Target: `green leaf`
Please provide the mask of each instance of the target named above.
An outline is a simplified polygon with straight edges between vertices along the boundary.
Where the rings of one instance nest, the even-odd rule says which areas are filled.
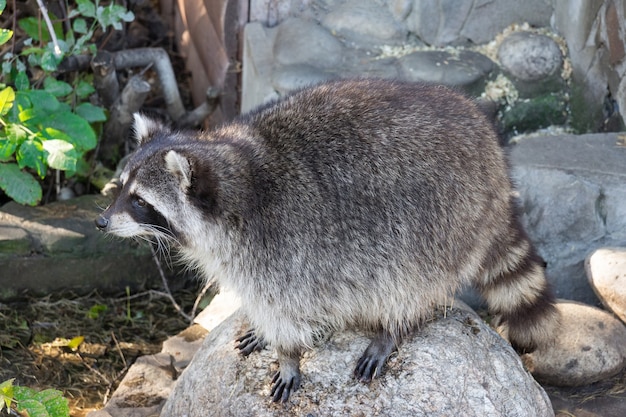
[[[80,81],[77,86],[76,85],[75,92],[76,94],[79,99],[84,99],[95,92],[95,88],[89,83],[85,81]]]
[[[17,143],[12,141],[8,139],[0,139],[0,162],[10,162],[17,148]]]
[[[41,178],[45,171],[45,167],[43,164],[44,151],[41,142],[32,138],[28,138],[19,146],[16,155],[16,159],[20,168],[24,168],[26,167],[35,169]]]
[[[95,148],[97,139],[94,131],[86,120],[75,114],[68,112],[50,114],[46,119],[40,121],[44,125],[62,131],[71,138],[71,142],[75,147],[78,152],[83,152]]]
[[[105,29],[109,26],[111,26],[116,30],[121,30],[122,26],[121,22],[123,21],[130,22],[134,20],[134,14],[122,6],[112,3],[106,7],[98,7],[96,13],[96,17],[100,25]]]
[[[10,409],[13,399],[14,395],[14,390],[13,383],[16,378],[12,378],[1,383],[0,386],[0,413],[6,405],[6,409]]]
[[[25,71],[19,71],[15,78],[15,86],[17,90],[27,90],[30,88],[30,84],[28,76]]]
[[[40,64],[43,70],[50,72],[56,71],[63,57],[63,54],[58,55],[51,49],[48,49],[42,54]],[[51,45],[52,49],[52,44],[48,44]]]
[[[107,120],[107,117],[102,107],[92,105],[91,103],[83,103],[75,108],[75,113],[91,123],[96,122],[102,122]]]
[[[96,10],[95,5],[92,0],[77,0],[76,2],[78,6],[78,11],[85,17],[96,17]]]
[[[6,0],[0,0],[0,15],[3,12],[6,6]]]
[[[86,20],[82,18],[78,18],[73,21],[72,27],[75,33],[84,34],[88,32],[88,28]]]
[[[1,28],[0,31],[0,45],[2,45],[9,41],[12,37],[13,35],[13,31],[8,29]]]
[[[26,412],[29,417],[51,417],[47,411],[45,405],[38,401],[33,399],[27,399],[18,403],[17,403],[16,407],[18,411],[22,413]]]
[[[44,178],[46,173],[46,166],[44,162],[45,154],[41,141],[30,138],[22,143],[19,147],[16,154],[16,159],[20,168],[28,167],[34,169],[36,171],[40,178]]]
[[[63,106],[64,103],[59,102],[57,98],[49,92],[41,90],[29,90],[31,91],[21,92],[21,95],[27,97],[31,104],[31,108],[42,111],[46,113],[53,113],[61,111],[65,111],[69,106]]]
[[[95,319],[99,318],[101,314],[106,312],[109,308],[105,305],[101,304],[94,304],[89,310],[87,314],[87,317],[91,319]]]
[[[50,168],[66,171],[73,171],[76,169],[77,157],[77,152],[72,144],[60,139],[44,140],[43,143],[43,148],[46,153],[46,162]]]
[[[54,78],[49,76],[44,79],[44,90],[49,93],[56,97],[62,97],[66,96],[72,92],[72,86],[66,82],[57,80]]]
[[[63,398],[62,394],[59,390],[49,389],[38,392],[30,388],[18,386],[14,388],[17,410],[21,412],[28,412],[29,417],[69,417],[69,405],[67,399]]]
[[[27,129],[23,126],[19,124],[13,123],[9,123],[5,128],[6,138],[12,142],[16,144],[20,144],[28,137],[29,133]]]
[[[45,28],[41,27],[39,19],[31,16],[32,17],[26,17],[18,20],[18,25],[21,29],[25,31],[27,35],[37,41],[48,42],[50,41],[50,36],[48,32]]]
[[[72,351],[76,351],[85,338],[84,336],[76,336],[69,341],[67,345]]]
[[[41,200],[42,192],[41,186],[35,178],[30,174],[19,169],[18,165],[13,163],[0,163],[0,188],[11,198],[19,204],[26,204],[34,206]]]
[[[4,116],[10,111],[13,106],[13,103],[15,99],[15,92],[11,87],[7,87],[0,92],[0,116]]]

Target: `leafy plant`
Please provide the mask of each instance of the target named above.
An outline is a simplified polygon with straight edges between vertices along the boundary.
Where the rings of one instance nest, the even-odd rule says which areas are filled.
[[[14,408],[20,415],[27,415],[30,417],[70,417],[68,401],[59,390],[47,389],[42,391],[38,391],[30,388],[13,385],[15,379],[10,379],[0,383],[0,412],[6,407],[8,409]]]
[[[112,3],[107,6],[101,6],[98,0],[76,0],[76,7],[67,14],[72,23],[71,29],[64,33],[60,24],[50,24],[45,31],[40,21],[34,17],[26,17],[19,20],[18,25],[30,38],[25,41],[26,47],[17,55],[5,53],[3,57],[2,72],[8,83],[0,85],[0,187],[9,197],[22,204],[37,205],[42,197],[42,188],[37,178],[44,179],[51,169],[65,172],[66,178],[77,174],[86,176],[90,170],[85,158],[86,153],[95,148],[97,142],[96,125],[107,120],[104,109],[89,103],[89,97],[95,92],[89,74],[77,74],[70,83],[57,79],[56,72],[61,61],[68,56],[96,52],[96,46],[92,41],[96,30],[121,29],[122,22],[133,21],[134,15],[123,7]],[[12,31],[3,28],[0,32],[0,46],[9,41],[13,35]],[[0,0],[0,15],[6,6],[6,0]],[[29,79],[29,74],[39,74],[34,80]]]

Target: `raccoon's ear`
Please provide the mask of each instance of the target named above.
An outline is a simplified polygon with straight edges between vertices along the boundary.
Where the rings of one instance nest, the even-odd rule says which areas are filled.
[[[135,137],[139,145],[143,145],[151,140],[155,132],[166,129],[164,124],[156,120],[146,116],[139,113],[133,113],[134,121],[133,128]]]
[[[165,158],[166,166],[167,170],[179,180],[180,187],[183,191],[187,191],[191,185],[192,169],[189,160],[183,155],[173,150],[171,150],[166,153]]]

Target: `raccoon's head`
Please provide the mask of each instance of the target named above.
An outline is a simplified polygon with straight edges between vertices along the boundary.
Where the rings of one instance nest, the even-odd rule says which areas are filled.
[[[119,191],[110,205],[94,222],[100,230],[122,237],[140,238],[159,241],[166,240],[174,240],[184,245],[186,241],[193,238],[189,233],[202,230],[204,217],[217,207],[214,185],[211,172],[203,172],[204,167],[194,166],[193,149],[193,142],[182,133],[171,131],[160,123],[140,115],[135,115],[134,129],[140,146],[129,159],[120,176]],[[201,181],[194,180],[200,175]]]

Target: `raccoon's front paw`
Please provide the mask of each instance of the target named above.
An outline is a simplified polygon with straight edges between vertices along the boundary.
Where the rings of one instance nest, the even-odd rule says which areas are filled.
[[[239,344],[235,346],[240,352],[243,356],[247,356],[255,351],[260,351],[264,349],[267,344],[263,337],[256,334],[255,329],[251,329],[235,341]]]
[[[274,376],[272,380],[272,386],[270,394],[273,402],[286,402],[292,392],[296,391],[299,388],[301,379],[299,370],[288,369],[284,370],[280,369]]]

